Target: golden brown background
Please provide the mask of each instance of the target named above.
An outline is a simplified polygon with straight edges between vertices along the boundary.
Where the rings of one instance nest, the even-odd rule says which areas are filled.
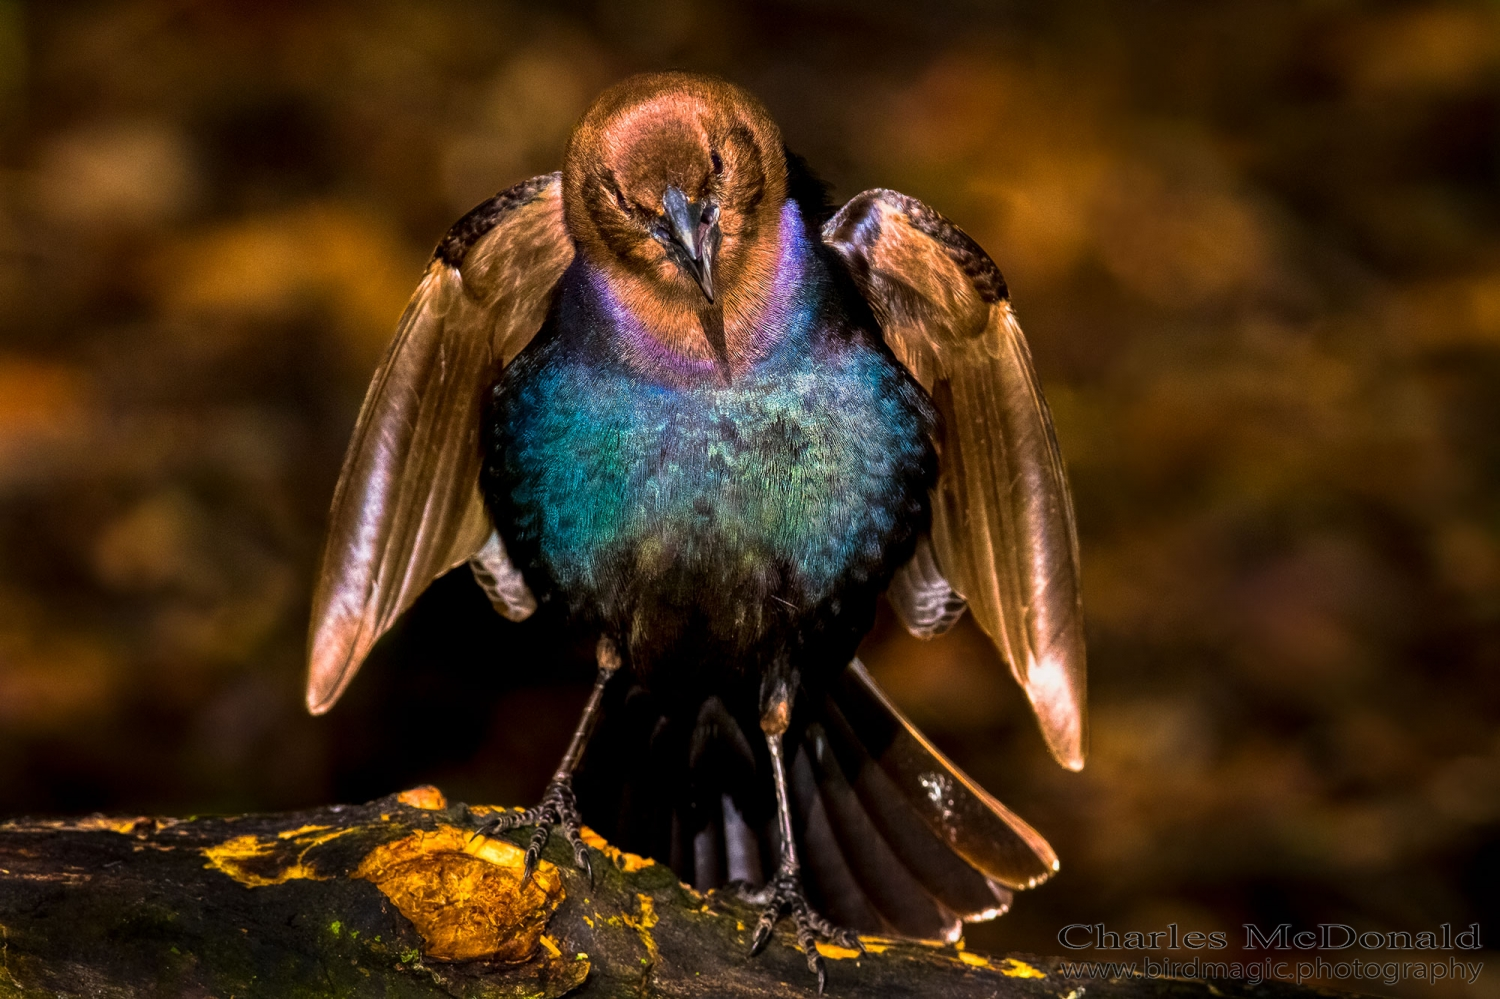
[[[339,462],[364,387],[428,251],[451,221],[492,191],[556,166],[571,122],[600,87],[630,70],[672,66],[720,71],[762,95],[797,148],[845,195],[892,185],[937,205],[988,247],[1008,277],[1054,410],[1078,501],[1090,641],[1093,756],[1081,775],[1051,765],[1020,694],[973,627],[923,646],[883,622],[865,652],[880,679],[941,746],[1051,839],[1064,861],[1061,876],[970,937],[979,946],[1053,952],[1064,923],[1208,930],[1334,920],[1378,930],[1482,922],[1489,947],[1500,926],[1500,174],[1500,7],[1492,3],[1038,2],[831,0],[794,4],[373,2],[0,2],[0,814],[275,809],[368,797],[427,780],[468,801],[530,802],[562,749],[589,674],[586,656],[543,626],[502,623],[463,575],[444,579],[388,641],[328,719],[306,717],[300,687],[310,579]],[[1458,995],[1465,990],[1346,982],[1367,992]],[[1500,960],[1468,994],[1500,996]]]

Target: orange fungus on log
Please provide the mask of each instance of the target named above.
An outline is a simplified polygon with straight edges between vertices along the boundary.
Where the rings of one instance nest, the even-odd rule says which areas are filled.
[[[412,923],[423,939],[425,957],[445,961],[490,960],[512,964],[528,960],[537,949],[548,920],[565,895],[561,877],[554,864],[542,860],[524,889],[520,883],[524,865],[524,850],[501,839],[473,838],[468,831],[445,825],[431,831],[419,831],[370,851],[352,876],[373,882]]]

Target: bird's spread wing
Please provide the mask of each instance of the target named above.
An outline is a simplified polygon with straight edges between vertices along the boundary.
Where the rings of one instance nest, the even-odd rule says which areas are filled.
[[[329,533],[314,594],[307,693],[307,708],[317,715],[331,708],[380,636],[435,578],[479,553],[490,574],[506,578],[487,542],[493,532],[478,489],[482,397],[499,372],[535,334],[544,320],[553,288],[574,255],[563,223],[559,174],[529,179],[485,202],[455,224],[439,246],[399,325],[393,342],[374,377],[363,404],[334,495]]]
[[[876,189],[862,193],[843,206],[823,227],[823,240],[842,257],[879,320],[891,351],[932,395],[944,419],[931,541],[942,578],[965,600],[1026,691],[1052,753],[1066,768],[1081,769],[1086,751],[1085,664],[1076,533],[1068,484],[1046,404],[1025,341],[1009,305],[1005,283],[993,261],[970,237],[925,204],[896,192]],[[930,574],[916,573],[919,584]]]

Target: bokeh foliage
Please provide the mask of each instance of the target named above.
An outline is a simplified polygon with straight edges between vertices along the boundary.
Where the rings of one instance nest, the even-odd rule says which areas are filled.
[[[2,2],[0,20],[0,813],[265,809],[372,796],[428,779],[469,800],[528,801],[539,792],[581,701],[587,656],[549,623],[501,624],[463,577],[447,578],[387,643],[330,719],[305,718],[299,691],[309,585],[338,463],[366,382],[429,249],[452,219],[497,188],[556,166],[571,122],[602,85],[631,70],[675,66],[725,73],[763,96],[797,148],[846,196],[869,186],[894,186],[938,206],[987,246],[1005,271],[1055,411],[1080,515],[1091,659],[1093,758],[1080,776],[1052,766],[1017,691],[973,627],[923,646],[883,619],[865,655],[896,698],[961,764],[1048,835],[1063,858],[1063,875],[972,940],[1051,953],[1063,923],[1211,930],[1330,919],[1381,930],[1478,921],[1500,933],[1500,261],[1500,8],[1492,3],[1039,2],[571,3]],[[1495,995],[1497,970],[1473,994]]]

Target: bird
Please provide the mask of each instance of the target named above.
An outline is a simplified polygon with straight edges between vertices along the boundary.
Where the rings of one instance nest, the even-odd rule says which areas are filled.
[[[626,78],[602,92],[571,131],[560,170],[513,185],[464,215],[439,242],[367,392],[341,471],[313,599],[306,704],[314,715],[331,709],[379,638],[435,578],[467,563],[499,613],[516,622],[546,606],[595,649],[596,680],[567,750],[536,807],[499,813],[477,828],[481,835],[532,826],[525,875],[556,828],[588,870],[582,825],[666,862],[698,889],[732,888],[760,909],[750,951],[758,954],[786,918],[821,992],[827,981],[819,941],[860,948],[859,932],[957,940],[965,922],[994,918],[1060,866],[1047,840],[949,761],[890,701],[855,654],[884,596],[911,634],[932,639],[970,612],[1021,685],[1056,762],[1080,770],[1086,755],[1085,657],[1077,534],[1069,484],[1047,404],[999,268],[969,235],[922,201],[888,189],[865,190],[838,207],[753,94],[716,76],[660,71]]]

